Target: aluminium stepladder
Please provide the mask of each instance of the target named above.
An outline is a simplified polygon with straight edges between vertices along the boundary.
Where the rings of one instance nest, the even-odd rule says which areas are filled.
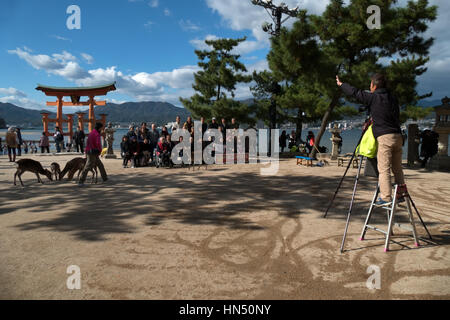
[[[392,202],[382,205],[377,205],[376,203],[380,191],[379,184],[373,198],[361,235],[360,240],[363,241],[367,231],[369,229],[385,234],[386,238],[385,247],[384,251],[388,253],[394,224],[398,227],[406,230],[411,231],[417,247],[419,246],[419,237],[417,236],[416,225],[412,209],[413,206],[416,214],[431,240],[432,240],[432,236],[428,230],[411,197],[405,184],[401,185],[396,184],[394,187],[394,196]],[[388,230],[385,231],[369,224],[374,210],[376,208],[386,209],[388,221]],[[406,202],[406,208],[408,213],[409,221],[411,225],[411,228],[407,228],[403,225],[394,223],[395,216],[399,202]]]

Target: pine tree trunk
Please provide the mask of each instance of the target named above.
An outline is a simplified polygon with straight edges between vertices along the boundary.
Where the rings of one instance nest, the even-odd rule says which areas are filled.
[[[317,149],[320,147],[320,143],[323,136],[326,130],[331,115],[339,100],[339,95],[336,95],[332,100],[330,104],[328,109],[323,117],[321,127],[317,136],[315,140],[315,144],[317,148],[313,148],[311,155],[311,158],[316,158],[317,152],[318,154]]]
[[[301,142],[302,129],[303,125],[302,110],[302,108],[299,108],[298,110],[298,114],[296,124],[296,142],[299,143]]]

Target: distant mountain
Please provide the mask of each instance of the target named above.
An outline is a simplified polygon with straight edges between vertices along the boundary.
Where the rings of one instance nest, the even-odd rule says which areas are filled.
[[[169,103],[159,102],[129,102],[122,104],[116,104],[110,103],[105,106],[99,106],[95,108],[96,117],[99,118],[102,113],[108,114],[107,120],[116,123],[139,123],[141,122],[154,123],[159,126],[175,120],[176,116],[180,116],[183,122],[190,115],[189,111],[183,108],[179,108]],[[0,102],[0,118],[3,118],[8,125],[17,125],[23,127],[42,127],[42,120],[41,111],[22,108],[12,104]],[[441,100],[424,100],[419,103],[420,106],[427,107],[431,107],[438,106],[442,104]],[[249,99],[241,102],[251,105],[254,99]],[[54,119],[57,115],[52,111],[49,116]],[[356,103],[354,106],[357,107]]]
[[[133,122],[138,123],[142,122],[153,123],[159,125],[163,125],[169,122],[175,122],[176,116],[180,116],[183,122],[190,115],[189,111],[183,108],[177,107],[169,103],[161,102],[128,102],[123,104],[116,104],[110,103],[105,106],[96,107],[95,112],[97,118],[101,113],[108,114],[107,120],[112,122],[129,123]]]
[[[42,119],[41,112],[43,111],[22,108],[12,104],[8,103],[0,103],[0,118],[3,118],[8,125],[16,125],[24,127],[42,126]],[[55,118],[56,114],[51,112],[50,117]]]
[[[424,107],[432,107],[441,106],[442,104],[442,100],[423,100],[419,102],[418,105]]]
[[[122,104],[108,104],[105,106],[99,106],[95,108],[96,117],[99,119],[101,113],[108,114],[107,120],[116,123],[129,123],[133,122],[137,123],[144,122],[153,123],[161,125],[174,121],[179,114],[183,122],[190,114],[186,109],[177,107],[169,103],[157,102],[131,102]],[[0,118],[5,119],[6,123],[10,125],[17,125],[21,127],[42,127],[42,120],[41,111],[22,108],[9,103],[0,103]],[[52,111],[49,118],[55,118],[56,114]]]

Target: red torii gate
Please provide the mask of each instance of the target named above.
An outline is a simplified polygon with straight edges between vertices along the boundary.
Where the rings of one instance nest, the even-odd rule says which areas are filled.
[[[77,87],[69,88],[44,86],[39,84],[36,90],[44,92],[46,96],[52,96],[57,97],[57,102],[47,102],[46,106],[56,106],[57,110],[56,119],[49,119],[49,112],[42,112],[43,119],[44,131],[47,135],[51,135],[48,131],[48,126],[50,122],[57,124],[64,136],[69,136],[71,139],[73,135],[73,114],[67,114],[67,121],[63,117],[63,106],[89,106],[89,112],[88,119],[84,119],[85,113],[81,112],[77,113],[79,126],[84,130],[84,123],[88,121],[90,133],[94,128],[96,121],[94,111],[94,106],[105,106],[107,101],[96,101],[95,96],[106,96],[109,91],[116,91],[115,82],[101,86],[91,87]],[[106,114],[102,114],[100,123],[101,121],[105,127],[106,123]],[[86,96],[90,99],[84,103],[79,100],[82,96]],[[64,122],[68,124],[68,133],[64,133],[63,126]],[[71,102],[67,102],[63,101],[63,97],[71,97]]]

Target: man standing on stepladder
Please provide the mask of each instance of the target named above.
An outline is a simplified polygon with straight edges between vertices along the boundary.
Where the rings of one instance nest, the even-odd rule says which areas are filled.
[[[381,74],[375,74],[371,79],[370,92],[359,90],[346,83],[342,83],[337,75],[336,77],[337,83],[346,95],[353,97],[366,106],[368,106],[373,120],[373,134],[378,143],[378,151],[377,155],[378,161],[379,180],[381,197],[377,200],[377,205],[387,204],[392,202],[391,168],[394,174],[396,184],[401,185],[405,184],[402,166],[402,134],[400,124],[400,110],[398,101],[387,89],[385,76]]]

